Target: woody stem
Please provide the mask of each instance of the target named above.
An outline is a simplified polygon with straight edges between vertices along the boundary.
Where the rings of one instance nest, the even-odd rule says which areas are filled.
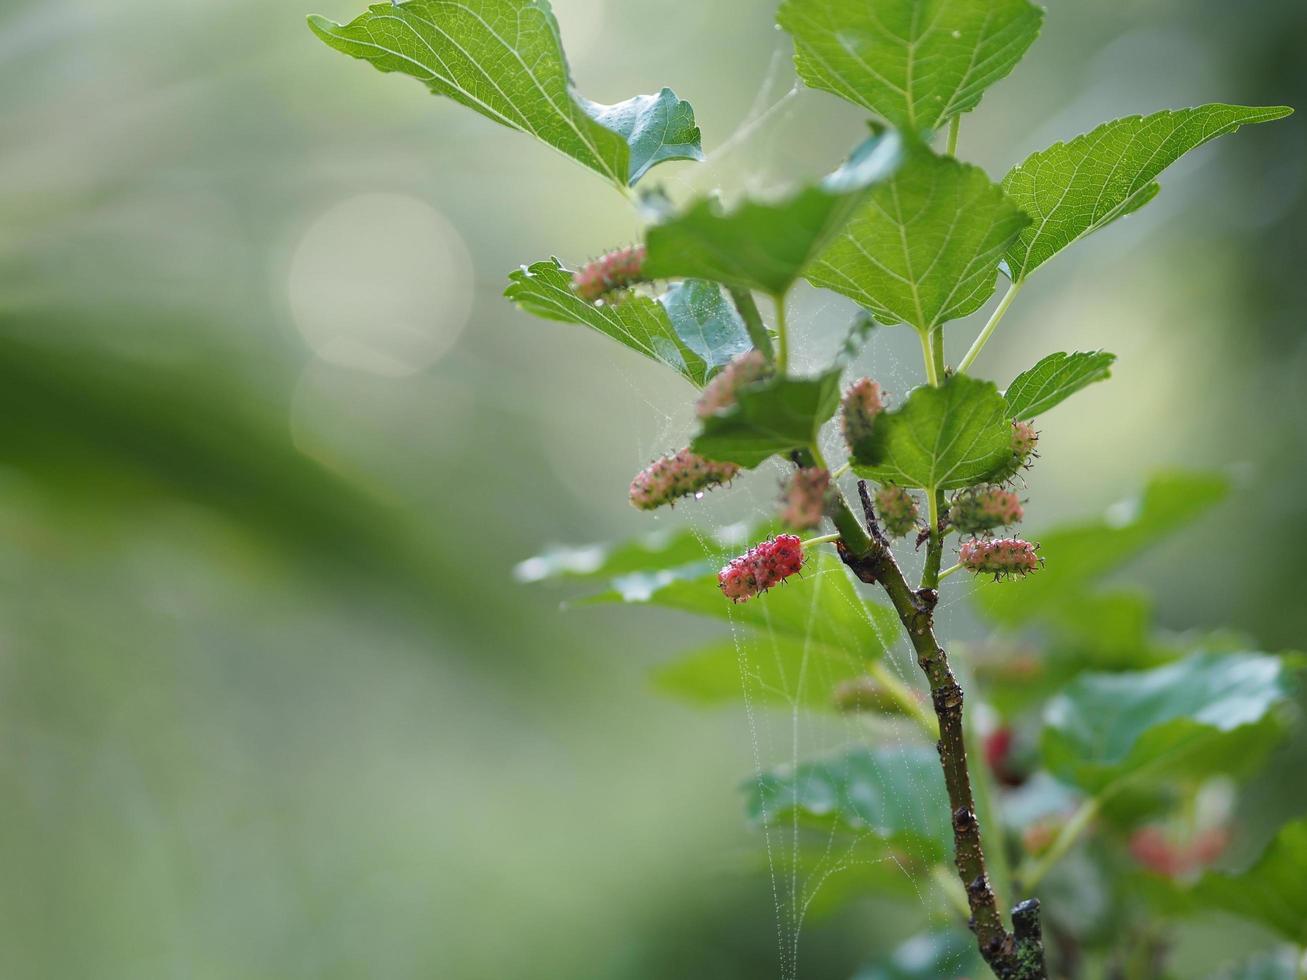
[[[890,600],[916,653],[918,664],[928,681],[939,730],[938,750],[950,805],[956,868],[966,893],[971,915],[970,924],[983,957],[1000,980],[1047,980],[1037,900],[1026,901],[1013,910],[1014,933],[1007,930],[988,876],[968,764],[963,725],[963,693],[952,672],[946,654],[935,636],[933,614],[938,597],[933,589],[912,590],[876,522],[865,480],[859,482],[859,489],[872,545],[860,556],[841,544],[840,556],[861,581],[880,584]]]

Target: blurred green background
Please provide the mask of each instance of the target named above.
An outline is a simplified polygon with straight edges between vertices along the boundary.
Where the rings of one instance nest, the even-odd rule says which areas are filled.
[[[579,329],[529,319],[499,297],[509,269],[554,253],[572,264],[638,235],[629,206],[598,179],[516,133],[326,50],[303,25],[309,11],[348,21],[362,6],[347,0],[259,4],[236,0],[7,0],[0,15],[0,967],[3,977],[760,977],[778,973],[772,896],[735,789],[756,763],[744,712],[698,712],[653,693],[646,671],[710,627],[656,611],[559,612],[560,593],[516,585],[512,565],[547,545],[755,515],[773,491],[774,474],[758,473],[696,515],[683,508],[655,525],[624,502],[631,473],[689,433],[688,389],[657,366]],[[1300,115],[1205,147],[1170,170],[1157,202],[1055,262],[1026,292],[977,367],[1002,383],[1049,351],[1102,346],[1121,355],[1114,378],[1043,422],[1043,459],[1031,479],[1031,524],[1099,510],[1163,464],[1235,466],[1244,490],[1214,518],[1136,566],[1171,629],[1236,626],[1272,650],[1301,645],[1307,618],[1300,577],[1307,468],[1307,117]],[[1210,101],[1307,106],[1307,7],[1297,0],[1051,1],[1043,39],[963,124],[960,151],[998,176],[1029,152],[1118,116]],[[710,162],[659,169],[671,192],[764,187],[828,170],[863,131],[859,112],[822,93],[793,91],[788,39],[772,27],[773,4],[751,0],[554,0],[579,89],[608,103],[667,84],[694,103]],[[895,923],[868,904],[804,932],[802,975],[845,978]],[[881,330],[863,361],[897,393],[916,377],[915,338]],[[798,297],[800,343],[827,346],[847,325],[848,305],[807,291]],[[1253,818],[1307,807],[1307,788],[1269,776],[1247,789]],[[949,328],[954,359],[979,326]],[[1283,749],[1282,766],[1307,759],[1300,743]]]

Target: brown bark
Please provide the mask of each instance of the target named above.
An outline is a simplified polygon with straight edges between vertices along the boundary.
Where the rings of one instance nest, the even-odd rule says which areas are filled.
[[[933,615],[939,594],[933,589],[912,590],[877,524],[864,481],[858,483],[871,543],[860,555],[840,541],[837,545],[842,560],[863,582],[879,584],[888,595],[913,646],[919,666],[928,680],[940,732],[937,746],[951,809],[956,865],[971,912],[970,924],[983,957],[1000,980],[1043,980],[1047,977],[1036,898],[1025,901],[1012,910],[1015,932],[1008,932],[987,874],[980,827],[971,786],[963,731],[963,693],[951,670],[946,654],[935,637]]]

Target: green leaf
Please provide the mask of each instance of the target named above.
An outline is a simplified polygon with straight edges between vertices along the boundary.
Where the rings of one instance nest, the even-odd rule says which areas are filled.
[[[779,375],[738,390],[734,405],[703,420],[701,431],[690,445],[694,452],[713,460],[736,463],[747,468],[756,467],[773,455],[812,445],[822,424],[833,416],[838,407],[840,372],[837,368],[815,378],[796,378]]]
[[[759,290],[773,296],[782,296],[853,215],[873,184],[890,176],[898,165],[901,152],[900,138],[892,132],[868,139],[841,169],[779,203],[769,203],[747,200],[728,213],[716,199],[701,198],[680,215],[650,228],[645,236],[648,253],[643,271],[652,278],[701,278],[737,288]]]
[[[1153,476],[1140,497],[1115,505],[1104,517],[1055,529],[1036,536],[1046,563],[1039,573],[1023,579],[999,583],[980,582],[972,594],[979,609],[990,620],[1013,627],[1055,613],[1060,609],[1083,598],[1086,589],[1094,582],[1166,535],[1196,519],[1227,495],[1229,481],[1219,474],[1203,473],[1165,472]]]
[[[1217,654],[1200,653],[1150,671],[1081,675],[1046,707],[1043,749],[1046,766],[1056,775],[1091,792],[1100,792],[1129,776],[1240,771],[1255,762],[1279,734],[1272,710],[1292,696],[1286,666],[1280,658],[1257,653]]]
[[[925,386],[915,389],[901,407],[878,416],[870,438],[854,448],[853,466],[860,476],[881,482],[926,489],[955,489],[982,482],[1011,458],[1011,432],[1006,403],[992,383],[957,374],[938,387]]]
[[[593,580],[638,572],[648,573],[679,568],[692,564],[729,559],[754,542],[776,533],[778,525],[765,524],[754,526],[741,522],[705,532],[694,528],[657,531],[614,544],[602,543],[574,547],[556,546],[521,562],[513,570],[517,581],[531,583],[561,578]]]
[[[979,168],[917,148],[891,179],[875,187],[866,203],[816,261],[805,277],[816,286],[828,288],[851,298],[868,309],[883,323],[909,323],[924,334],[942,322],[965,316],[980,308],[994,291],[999,262],[1006,249],[1029,220]]]
[[[735,307],[717,284],[701,280],[686,280],[672,286],[659,298],[680,341],[708,367],[708,378],[733,358],[753,347],[746,326]]]
[[[889,956],[880,958],[864,967],[855,975],[854,980],[931,980],[982,975],[985,971],[973,936],[964,930],[956,929],[946,931],[925,933],[912,937],[897,947]]]
[[[702,160],[701,136],[690,103],[679,99],[670,88],[663,87],[657,95],[640,95],[616,105],[607,106],[580,99],[581,103],[594,119],[625,138],[630,148],[629,182],[632,186],[653,166],[665,160],[678,159]]]
[[[647,603],[707,616],[785,636],[835,648],[850,656],[873,660],[883,655],[887,644],[895,641],[899,625],[893,610],[860,599],[843,563],[830,550],[811,555],[801,577],[793,577],[761,596],[736,605],[723,597],[717,582],[717,567],[700,565],[649,573],[634,573],[614,580],[612,590],[576,603],[581,606],[612,603]]]
[[[747,694],[752,705],[797,706],[819,710],[833,710],[832,692],[839,682],[863,674],[862,662],[842,649],[786,636],[742,632],[730,639],[715,643],[658,668],[653,675],[657,690],[706,706],[737,703]]]
[[[614,301],[595,304],[580,298],[572,288],[572,276],[555,257],[511,272],[505,295],[525,311],[547,319],[587,326],[673,369],[701,388],[719,367],[751,346],[743,323],[715,284],[700,282],[681,283],[658,300],[632,292]]]
[[[381,72],[399,72],[420,79],[434,94],[446,96],[510,128],[525,132],[623,187],[636,182],[654,163],[673,158],[702,159],[692,108],[667,89],[608,107],[588,101],[574,94],[556,19],[547,0],[411,0],[402,4],[378,3],[345,26],[315,15],[307,19],[312,30],[330,47],[371,63]]]
[[[1290,107],[1248,107],[1214,104],[1192,108],[1124,118],[1103,124],[1091,132],[1035,153],[1009,172],[1002,184],[1011,199],[1035,220],[1007,252],[1006,271],[1015,283],[1023,280],[1040,265],[1071,244],[1142,206],[1159,191],[1154,179],[1183,154],[1243,125],[1272,121],[1291,114]]]
[[[808,86],[834,93],[881,116],[896,127],[915,132],[935,129],[953,116],[977,106],[985,89],[1009,74],[1038,35],[1044,12],[1025,0],[785,0],[778,13],[778,24],[794,37],[796,71]]]
[[[873,836],[896,846],[908,847],[913,855],[934,863],[949,858],[952,847],[950,809],[937,754],[933,747],[921,746],[869,749],[858,745],[828,759],[810,761],[765,772],[745,784],[747,814],[752,821],[764,825],[787,823],[796,813],[804,824]]]
[[[1202,904],[1227,911],[1263,924],[1299,947],[1307,946],[1307,818],[1284,825],[1256,863],[1242,874],[1207,873],[1194,887],[1193,895]]]
[[[1107,379],[1116,355],[1103,351],[1092,352],[1056,353],[1046,356],[1014,380],[1005,393],[1011,416],[1017,420],[1028,420],[1054,407],[1073,394],[1095,382]]]

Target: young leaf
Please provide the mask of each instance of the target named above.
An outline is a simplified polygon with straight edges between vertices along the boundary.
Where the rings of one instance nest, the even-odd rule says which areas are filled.
[[[869,309],[881,323],[909,323],[924,334],[940,323],[973,313],[992,295],[1002,254],[1029,220],[979,168],[917,148],[891,179],[875,187],[864,205],[814,263],[806,277],[812,284],[844,294]]]
[[[980,612],[993,621],[1012,627],[1054,613],[1067,604],[1077,602],[1094,581],[1119,566],[1148,546],[1198,517],[1226,496],[1230,482],[1220,474],[1165,472],[1153,476],[1139,498],[1116,505],[1103,518],[1055,529],[1037,536],[1046,564],[1037,575],[1002,583],[981,583],[973,594]]]
[[[1042,747],[1046,764],[1053,774],[1090,792],[1101,792],[1126,777],[1180,772],[1205,774],[1243,769],[1267,750],[1279,733],[1271,711],[1292,697],[1287,670],[1281,658],[1255,653],[1220,655],[1201,653],[1149,671],[1081,675],[1047,706]]]
[[[933,863],[947,859],[952,850],[950,811],[937,755],[933,747],[909,746],[875,749],[856,747],[832,757],[765,772],[745,784],[747,814],[752,821],[766,825],[788,823],[796,810],[803,823],[870,835],[891,844],[910,848],[912,855]]]
[[[586,301],[573,291],[571,274],[555,259],[535,263],[510,273],[506,296],[526,311],[543,318],[587,326],[677,371],[699,388],[728,360],[751,346],[744,325],[716,285],[702,282],[684,282],[657,300],[636,293],[597,305]]]
[[[670,287],[659,299],[672,323],[674,331],[683,344],[707,365],[709,377],[736,356],[750,349],[752,345],[746,326],[733,304],[717,284],[701,280],[685,280]]]
[[[657,95],[640,95],[619,104],[608,106],[580,99],[580,103],[595,120],[623,137],[630,148],[629,182],[632,186],[653,166],[665,160],[679,159],[702,160],[701,136],[690,103],[679,99],[670,88],[663,87]]]
[[[958,374],[937,387],[925,386],[915,389],[901,407],[878,416],[869,439],[854,447],[853,468],[864,478],[913,488],[934,489],[955,489],[983,482],[1011,457],[1011,432],[1006,403],[993,383]]]
[[[769,203],[747,200],[727,213],[715,199],[700,199],[679,216],[649,228],[646,237],[648,255],[643,269],[652,278],[696,277],[743,289],[756,289],[776,297],[784,294],[856,211],[872,185],[889,177],[898,166],[901,153],[900,137],[891,132],[867,140],[841,169],[779,203]]]
[[[836,368],[815,378],[795,378],[780,375],[737,391],[735,405],[703,420],[702,429],[690,446],[694,452],[709,459],[736,463],[747,468],[755,467],[773,455],[813,445],[822,424],[833,416],[839,405],[840,370]]]
[[[810,557],[801,578],[792,578],[761,596],[736,605],[724,598],[717,582],[717,567],[690,566],[685,569],[652,573],[635,573],[615,580],[613,590],[578,602],[580,606],[614,603],[646,603],[711,617],[842,650],[845,654],[871,660],[882,656],[888,643],[893,643],[899,625],[896,615],[889,609],[860,599],[843,564],[833,552],[823,551]]]
[[[371,63],[380,71],[405,73],[423,82],[434,94],[446,96],[508,127],[529,134],[623,187],[636,182],[652,164],[671,158],[701,159],[702,154],[690,104],[678,100],[669,89],[608,107],[580,98],[573,91],[558,26],[547,0],[409,0],[403,4],[379,3],[345,26],[315,15],[308,18],[311,29],[330,47]]]
[[[1088,133],[1034,154],[1009,172],[1002,184],[1009,197],[1034,220],[1007,252],[1006,271],[1013,282],[1021,282],[1043,263],[1069,245],[1142,206],[1159,191],[1154,179],[1183,154],[1217,137],[1237,130],[1240,126],[1279,119],[1293,112],[1289,107],[1247,107],[1211,103],[1199,107],[1124,118],[1106,123]]]
[[[798,705],[817,710],[833,710],[833,689],[840,681],[859,676],[863,671],[859,661],[840,648],[784,636],[741,632],[736,637],[707,646],[661,667],[654,672],[654,685],[661,691],[698,704],[711,705],[737,703],[747,695],[750,703],[788,707]]]
[[[1207,873],[1194,887],[1193,894],[1200,904],[1224,910],[1263,924],[1300,948],[1307,945],[1307,819],[1284,825],[1256,863],[1242,874]]]
[[[785,0],[778,13],[778,24],[794,37],[796,70],[807,85],[834,93],[881,116],[893,126],[915,132],[934,130],[954,115],[974,109],[986,88],[1009,74],[1038,35],[1044,11],[1024,0]]]
[[[1052,408],[1088,385],[1108,378],[1116,355],[1103,351],[1092,352],[1056,353],[1046,356],[1014,380],[1005,393],[1011,416],[1017,420],[1028,420]]]

